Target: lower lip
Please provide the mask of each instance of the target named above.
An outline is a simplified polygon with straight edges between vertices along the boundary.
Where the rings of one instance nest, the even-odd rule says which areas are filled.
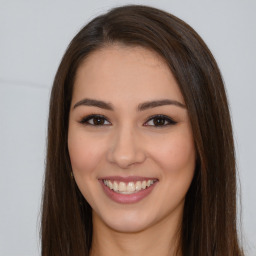
[[[109,198],[118,203],[127,204],[135,203],[138,202],[149,195],[154,188],[157,182],[154,183],[149,187],[138,192],[136,192],[132,194],[123,194],[117,193],[105,185],[102,180],[99,180],[102,186],[105,193]]]

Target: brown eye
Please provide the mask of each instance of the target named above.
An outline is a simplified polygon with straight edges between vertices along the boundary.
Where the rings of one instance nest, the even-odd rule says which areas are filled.
[[[88,116],[84,118],[79,122],[86,125],[98,126],[109,125],[110,125],[110,123],[104,116],[98,115],[91,115],[89,116]]]
[[[105,121],[103,118],[99,117],[95,117],[91,119],[93,122],[92,121],[93,125],[103,125]]]
[[[173,125],[177,123],[178,122],[176,122],[170,118],[166,116],[162,115],[159,115],[155,116],[149,119],[145,125],[148,126],[163,127],[169,125]]]
[[[154,117],[153,122],[155,126],[161,125],[165,125],[166,124],[166,120],[163,118],[155,118]]]

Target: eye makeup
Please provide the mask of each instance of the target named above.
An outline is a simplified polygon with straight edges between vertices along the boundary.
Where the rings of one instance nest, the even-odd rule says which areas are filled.
[[[109,125],[111,124],[104,115],[95,114],[91,114],[91,115],[85,117],[80,120],[79,123],[83,124],[84,125],[98,126]],[[105,121],[109,123],[107,124],[105,124]]]
[[[142,125],[145,126],[152,126],[158,128],[167,127],[165,126],[174,125],[178,123],[171,118],[165,115],[159,114],[158,115],[154,115],[148,118],[148,120]],[[91,114],[81,119],[79,122],[80,123],[84,125],[97,126],[106,126],[112,125],[104,115],[95,114]]]

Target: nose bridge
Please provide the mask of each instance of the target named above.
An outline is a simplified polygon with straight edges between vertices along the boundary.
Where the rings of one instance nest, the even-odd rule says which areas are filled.
[[[116,129],[113,135],[113,140],[109,149],[108,156],[108,160],[113,163],[117,164],[119,167],[123,168],[127,168],[132,165],[136,163],[140,163],[144,161],[145,159],[145,153],[143,149],[143,144],[138,133],[138,132],[132,125],[128,124],[125,124]]]

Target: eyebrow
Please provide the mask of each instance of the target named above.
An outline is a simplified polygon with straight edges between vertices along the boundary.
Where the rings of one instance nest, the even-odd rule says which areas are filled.
[[[137,108],[137,111],[143,111],[148,109],[166,105],[172,105],[180,107],[184,109],[186,109],[186,106],[182,103],[178,101],[169,99],[161,99],[163,100],[159,100],[149,101],[139,104]],[[92,99],[85,98],[78,102],[74,105],[73,109],[77,108],[79,106],[92,106],[104,109],[113,111],[114,109],[113,105],[110,103],[104,101]]]

